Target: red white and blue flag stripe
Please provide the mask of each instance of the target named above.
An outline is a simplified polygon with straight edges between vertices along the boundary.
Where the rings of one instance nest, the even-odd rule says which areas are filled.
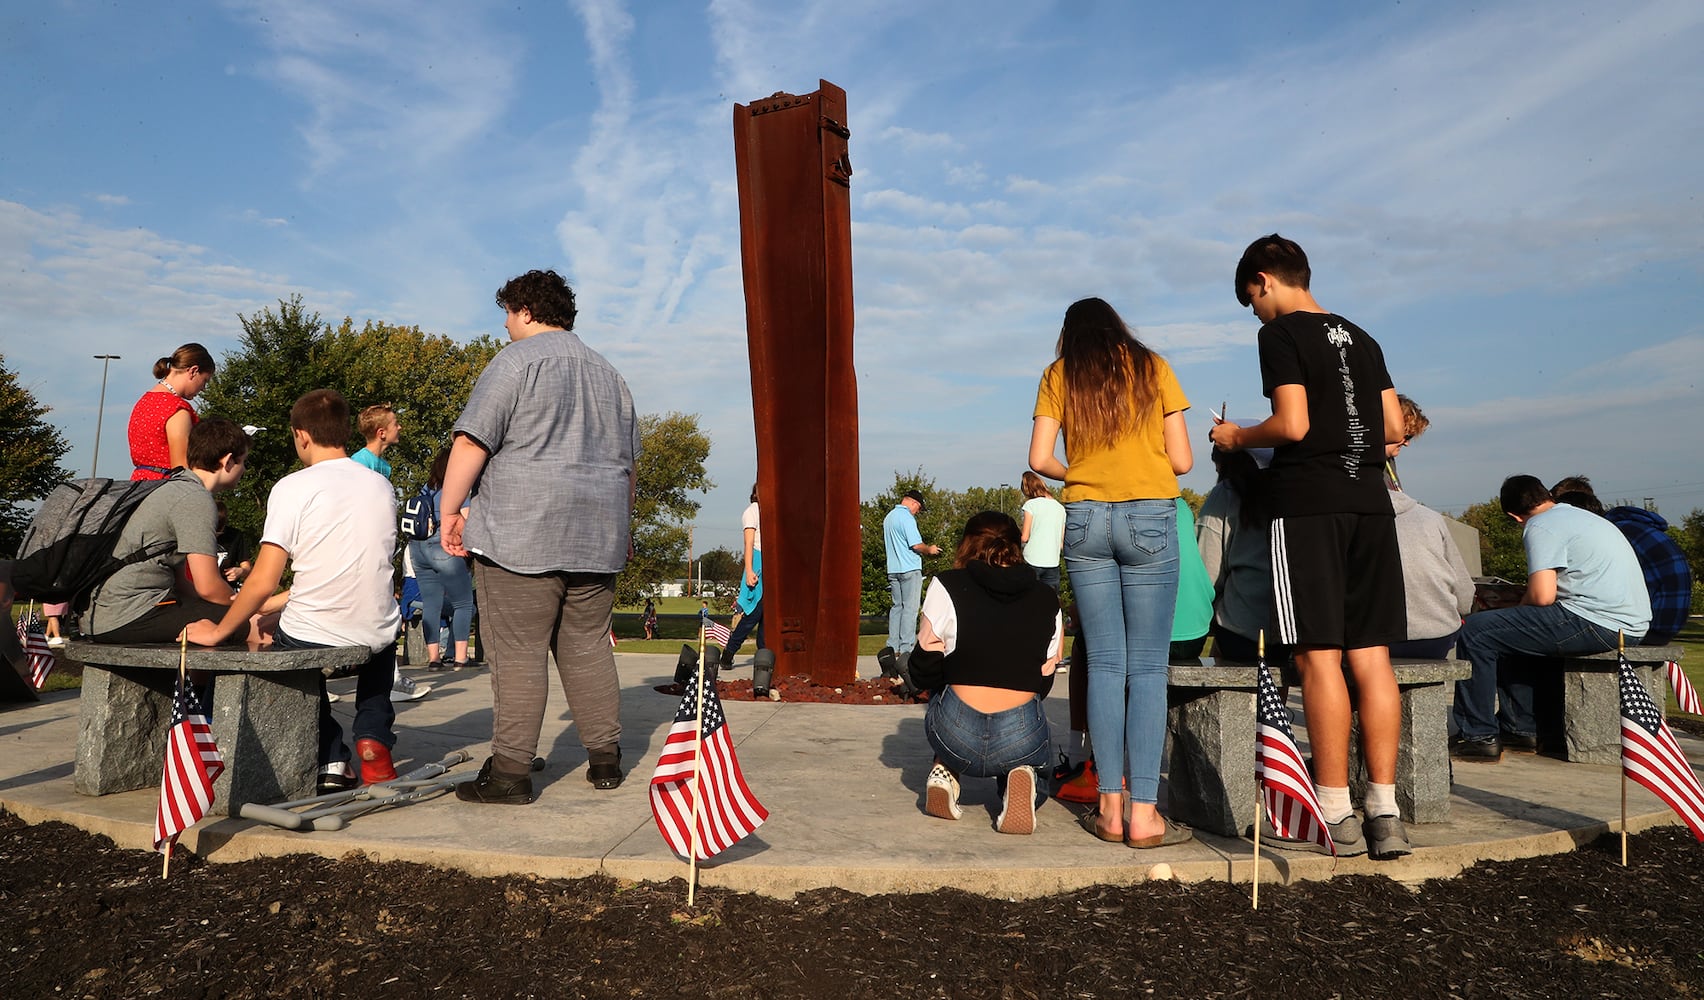
[[[56,664],[56,655],[47,642],[41,621],[32,608],[28,614],[20,617],[17,623],[18,640],[25,652],[32,684],[37,690],[41,690],[49,674]]]
[[[727,627],[718,623],[708,616],[704,616],[702,620],[704,627],[705,640],[725,647],[731,640],[731,632]]]
[[[738,764],[725,716],[714,683],[706,684],[703,693],[704,719],[700,738],[697,710],[698,667],[694,669],[650,781],[650,803],[659,832],[672,851],[685,858],[693,855],[693,821],[695,797],[699,799],[696,829],[697,859],[707,859],[738,842],[758,828],[769,815],[748,787]]]
[[[1288,712],[1263,660],[1258,666],[1257,725],[1255,761],[1263,801],[1271,826],[1281,838],[1317,842],[1336,856],[1336,851],[1309,773],[1293,738]]]
[[[1692,715],[1704,715],[1698,693],[1676,661],[1667,661],[1665,665],[1665,672],[1675,696],[1679,710]]]
[[[1625,774],[1657,795],[1685,822],[1699,841],[1704,842],[1704,790],[1645,687],[1623,654],[1619,664],[1619,679],[1623,769]]]
[[[154,833],[155,850],[168,853],[177,836],[204,816],[213,800],[213,785],[224,769],[223,758],[213,738],[207,713],[195,691],[180,673],[177,684],[167,745]]]

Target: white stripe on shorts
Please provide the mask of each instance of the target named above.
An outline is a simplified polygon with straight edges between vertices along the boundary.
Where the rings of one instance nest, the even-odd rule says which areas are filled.
[[[1278,642],[1285,645],[1294,645],[1297,641],[1296,616],[1287,553],[1287,542],[1285,536],[1285,518],[1273,518],[1270,531],[1270,553],[1272,565],[1275,607],[1279,633]]]

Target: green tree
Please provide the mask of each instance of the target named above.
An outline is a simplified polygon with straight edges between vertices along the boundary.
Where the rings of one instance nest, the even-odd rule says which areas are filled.
[[[72,473],[58,464],[71,447],[59,430],[44,419],[50,408],[40,402],[29,389],[19,384],[17,375],[6,366],[4,354],[0,354],[0,554],[10,555],[15,553],[32,516],[32,505],[47,495],[55,485],[72,477]]]
[[[1458,519],[1478,530],[1481,550],[1482,570],[1485,575],[1499,577],[1517,583],[1524,583],[1528,575],[1521,526],[1504,512],[1499,498],[1494,497],[1488,501],[1468,507]]]
[[[691,523],[701,505],[691,494],[708,492],[714,486],[703,468],[710,451],[710,439],[699,430],[697,416],[671,412],[665,415],[649,414],[640,416],[641,453],[637,462],[633,528],[634,555],[617,580],[617,605],[637,604],[662,581],[680,576],[687,558]]]
[[[1691,572],[1693,587],[1692,607],[1695,613],[1704,608],[1704,510],[1695,508],[1677,525],[1671,525],[1669,531],[1676,539],[1686,558]]]
[[[220,359],[217,376],[200,397],[202,414],[225,416],[240,424],[266,428],[255,435],[246,476],[226,498],[232,524],[254,536],[263,526],[265,500],[273,485],[298,465],[288,427],[289,410],[300,395],[315,388],[336,388],[356,412],[368,405],[385,402],[398,410],[403,436],[384,456],[394,466],[393,480],[406,495],[424,481],[436,451],[448,443],[449,432],[481,370],[502,346],[486,335],[464,344],[419,330],[370,320],[357,330],[348,318],[335,329],[304,307],[299,294],[250,316],[238,316],[244,331],[238,347]],[[352,423],[349,447],[352,451],[364,445]]]
[[[716,548],[703,553],[700,557],[700,570],[703,580],[725,586],[731,585],[737,586],[743,571],[743,551],[737,553],[726,548]]]

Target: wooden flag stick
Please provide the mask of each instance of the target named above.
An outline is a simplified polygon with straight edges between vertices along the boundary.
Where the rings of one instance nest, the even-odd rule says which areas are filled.
[[[1253,857],[1253,880],[1252,908],[1258,910],[1258,895],[1260,864],[1260,826],[1262,815],[1261,781],[1258,773],[1255,784],[1256,802],[1253,831],[1254,852]],[[1257,649],[1260,664],[1264,664],[1264,628],[1258,632]]]
[[[1624,869],[1627,865],[1628,846],[1627,823],[1627,774],[1624,757],[1620,771],[1620,798],[1621,810],[1620,819],[1621,863]],[[1619,691],[1620,675],[1620,666],[1625,654],[1624,632],[1618,630],[1618,678],[1617,682]]]
[[[704,693],[707,672],[703,659],[704,631],[701,618],[700,641],[700,660],[696,693],[696,731],[694,743],[694,765],[691,788],[693,805],[690,822],[689,881],[687,906],[694,906],[696,883],[696,864],[699,847],[699,822],[702,806],[702,769]]]
[[[180,635],[180,658],[178,683],[180,687],[186,682],[187,672],[187,627]],[[168,878],[170,862],[175,845],[176,837],[168,839],[165,850],[162,868],[162,879]]]

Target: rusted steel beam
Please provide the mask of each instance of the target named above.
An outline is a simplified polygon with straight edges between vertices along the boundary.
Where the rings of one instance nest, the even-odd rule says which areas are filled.
[[[823,80],[817,92],[803,95],[779,94],[734,108],[734,135],[763,544],[764,609],[767,639],[777,655],[776,677],[805,673],[818,683],[843,684],[856,676],[861,570],[857,409],[853,348],[853,310],[850,238],[850,167],[845,91]]]

